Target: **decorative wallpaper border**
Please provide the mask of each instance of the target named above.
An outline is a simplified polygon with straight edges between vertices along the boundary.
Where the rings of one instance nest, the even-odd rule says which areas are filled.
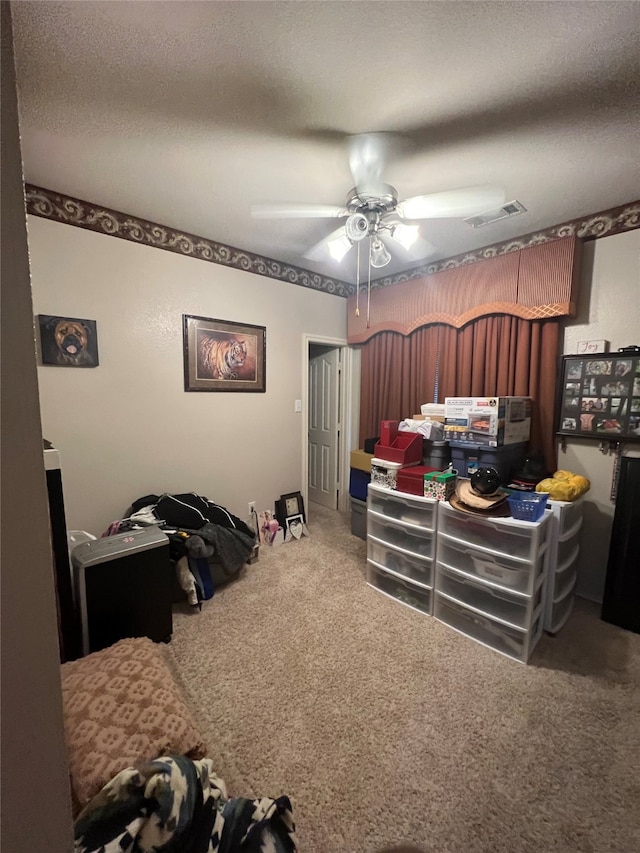
[[[26,184],[25,191],[27,212],[33,215],[202,260],[227,266],[346,298],[356,292],[355,284],[324,276],[296,266],[287,264],[205,238],[175,229],[46,189]],[[569,236],[575,236],[586,241],[640,228],[640,200],[619,207],[586,216],[506,241],[431,263],[422,265],[392,276],[376,279],[371,284],[372,289],[388,286],[441,271],[458,267]]]
[[[238,269],[346,298],[354,287],[343,281],[331,278],[205,238],[181,231],[69,196],[25,183],[26,208],[27,213],[66,224],[202,260]]]

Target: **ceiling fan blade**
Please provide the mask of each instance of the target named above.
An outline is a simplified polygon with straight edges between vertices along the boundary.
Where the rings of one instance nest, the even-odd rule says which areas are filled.
[[[336,260],[341,260],[351,247],[351,241],[347,238],[344,225],[343,225],[317,243],[304,253],[304,257],[310,260],[323,261],[332,256]],[[332,244],[334,244],[333,249],[332,253]]]
[[[380,235],[393,255],[400,255],[412,260],[420,260],[428,258],[437,253],[438,250],[427,240],[421,236],[419,232],[410,242],[407,242],[407,235],[403,233],[403,229],[408,227],[400,220],[395,222],[392,220],[387,220],[391,226],[389,229],[381,230]]]
[[[481,186],[460,189],[409,198],[399,202],[395,212],[403,218],[408,219],[466,217],[481,213],[504,203],[506,197],[503,189],[487,186]]]
[[[383,174],[392,144],[393,134],[382,132],[377,133],[367,133],[351,136],[349,140],[349,164],[355,186],[358,191],[374,195],[383,194],[386,186],[383,180]]]
[[[251,214],[253,218],[262,219],[314,218],[338,218],[349,215],[345,207],[318,204],[292,203],[282,203],[280,204],[256,204],[251,206]]]

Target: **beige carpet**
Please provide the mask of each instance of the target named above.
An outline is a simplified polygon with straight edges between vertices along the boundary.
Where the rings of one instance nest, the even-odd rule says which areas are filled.
[[[597,606],[579,600],[568,623],[555,638],[544,635],[527,667],[488,650],[435,621],[385,597],[364,583],[366,544],[350,534],[349,517],[311,505],[310,537],[273,549],[261,548],[258,561],[206,602],[201,613],[176,612],[171,651],[208,737],[211,754],[232,795],[288,795],[292,798],[300,851],[372,853],[391,843],[409,842],[434,853],[599,853],[640,851],[640,636],[601,622]]]

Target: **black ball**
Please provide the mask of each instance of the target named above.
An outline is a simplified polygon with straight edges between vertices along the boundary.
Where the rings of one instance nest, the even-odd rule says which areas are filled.
[[[471,475],[470,480],[472,490],[478,494],[484,496],[492,495],[497,491],[501,484],[502,480],[496,469],[491,467],[487,468],[479,468]]]

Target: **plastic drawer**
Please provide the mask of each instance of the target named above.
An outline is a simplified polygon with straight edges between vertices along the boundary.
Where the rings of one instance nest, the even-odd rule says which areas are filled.
[[[553,581],[553,600],[556,601],[563,598],[570,590],[574,586],[577,575],[577,568],[579,552],[579,546],[575,544],[574,550],[567,563],[557,568]]]
[[[435,529],[436,525],[436,514],[437,502],[431,499],[399,493],[372,485],[369,490],[368,508],[389,518],[398,520],[425,528]]]
[[[438,562],[446,566],[476,577],[481,580],[498,584],[506,589],[524,594],[531,595],[544,567],[544,555],[541,555],[533,562],[514,559],[499,553],[493,554],[486,551],[475,550],[464,543],[448,538],[445,534],[439,533],[437,550]]]
[[[367,558],[387,570],[403,576],[417,583],[432,587],[433,583],[433,563],[431,559],[406,554],[369,538],[367,544]]]
[[[453,508],[447,503],[441,502],[439,513],[438,527],[441,532],[468,544],[522,559],[533,560],[547,541],[550,518],[545,514],[539,522],[518,521],[511,518],[500,518],[496,519],[480,518]]]
[[[553,634],[557,633],[564,625],[570,616],[574,602],[574,598],[573,591],[575,587],[575,579],[573,584],[561,599],[554,600],[550,616],[548,631]]]
[[[556,567],[560,567],[567,563],[570,559],[576,547],[579,543],[579,534],[582,524],[582,519],[579,519],[575,526],[563,535],[558,538],[557,547]]]
[[[555,517],[557,521],[557,532],[559,537],[563,536],[582,519],[584,502],[584,498],[580,497],[575,501],[571,502],[555,501],[549,500],[547,504],[547,512],[552,513]]]
[[[369,511],[367,518],[367,524],[368,534],[375,539],[402,549],[410,553],[425,557],[432,557],[434,548],[434,532],[413,526],[406,526],[401,522],[390,522],[385,520],[378,515]]]
[[[481,581],[463,576],[438,565],[436,571],[435,589],[450,598],[487,616],[509,626],[526,630],[531,627],[535,610],[542,604],[542,585],[540,585],[534,595],[530,597],[520,596],[486,584]]]
[[[368,562],[367,567],[367,583],[379,591],[396,600],[426,615],[431,615],[432,609],[432,590],[418,586],[387,573]]]
[[[542,632],[542,620],[539,616],[531,631],[522,631],[502,625],[484,616],[477,614],[461,605],[448,599],[436,590],[434,605],[434,616],[440,621],[459,632],[489,648],[523,663],[527,662]]]

